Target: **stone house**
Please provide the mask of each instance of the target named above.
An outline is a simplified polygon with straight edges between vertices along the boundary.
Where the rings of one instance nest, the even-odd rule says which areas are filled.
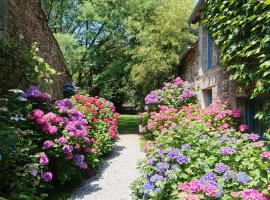
[[[194,82],[198,89],[198,98],[201,106],[206,107],[211,104],[213,99],[219,99],[224,102],[228,102],[233,109],[240,109],[242,114],[242,120],[248,124],[252,131],[262,133],[264,129],[263,125],[259,121],[255,119],[255,114],[269,103],[269,98],[258,98],[250,101],[243,93],[239,93],[235,83],[229,80],[229,73],[221,65],[219,58],[220,58],[220,54],[211,36],[201,21],[204,0],[199,0],[190,17],[189,18],[188,22],[191,32],[198,34],[198,41],[195,43],[184,52],[181,58],[181,68],[185,69],[183,75],[185,80]],[[199,24],[199,30],[195,31],[191,26],[195,24]]]
[[[46,17],[41,7],[39,0],[0,0],[0,45],[10,40],[10,38],[15,39],[16,43],[16,49],[9,50],[3,46],[0,47],[0,94],[11,88],[15,88],[24,89],[29,86],[29,82],[27,83],[22,76],[23,71],[16,62],[17,61],[15,56],[16,52],[30,47],[35,42],[37,43],[39,50],[40,57],[41,57],[50,65],[61,74],[55,77],[52,87],[46,89],[48,92],[52,93],[53,97],[58,98],[62,98],[62,92],[63,84],[67,82],[71,82],[71,77],[67,69],[61,50],[48,25]]]

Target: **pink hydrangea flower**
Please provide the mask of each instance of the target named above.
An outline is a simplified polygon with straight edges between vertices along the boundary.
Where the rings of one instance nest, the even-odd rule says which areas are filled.
[[[43,111],[39,109],[35,109],[34,111],[33,109],[32,116],[36,119],[38,119],[43,117],[44,116],[44,112]]]
[[[192,180],[189,184],[189,191],[192,193],[197,193],[201,191],[202,187],[201,182],[197,180]]]
[[[248,125],[244,124],[242,124],[239,126],[239,130],[242,132],[243,132],[249,129]]]
[[[39,154],[39,163],[44,166],[49,164],[49,160],[47,156],[47,155],[43,152]]]
[[[244,200],[266,200],[269,198],[267,198],[261,193],[257,190],[251,189],[246,189],[242,191],[242,195],[241,195]]]
[[[144,151],[145,153],[151,149],[151,144],[149,143],[144,147]]]
[[[54,142],[50,140],[46,140],[43,144],[43,149],[49,149],[53,147],[54,147]]]
[[[217,193],[217,188],[215,186],[211,185],[204,185],[203,187],[203,191],[205,195],[211,197],[215,197]]]
[[[267,158],[266,159],[270,160],[270,151],[267,151],[262,153],[259,155],[263,158]]]
[[[185,198],[184,200],[200,200],[200,197],[198,195],[194,194],[190,194],[186,197]]]
[[[179,183],[177,187],[179,191],[183,191],[188,192],[189,191],[189,187],[188,183]]]
[[[67,143],[67,139],[63,136],[61,137],[56,141],[60,144],[66,144]]]
[[[231,110],[231,115],[235,118],[240,118],[241,117],[241,113],[240,110]]]

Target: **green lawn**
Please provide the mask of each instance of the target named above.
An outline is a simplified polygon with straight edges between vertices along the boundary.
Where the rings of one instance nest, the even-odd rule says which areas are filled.
[[[118,130],[120,134],[127,133],[132,133],[130,134],[137,133],[138,133],[138,116],[136,115],[131,115],[121,114],[120,117],[119,123]]]

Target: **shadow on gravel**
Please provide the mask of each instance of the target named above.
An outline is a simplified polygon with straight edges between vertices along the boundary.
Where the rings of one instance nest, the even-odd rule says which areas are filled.
[[[117,145],[118,146],[114,146],[112,152],[106,156],[102,164],[100,169],[97,174],[90,178],[85,180],[82,184],[80,188],[76,191],[76,195],[72,195],[72,197],[68,199],[70,200],[83,199],[84,197],[85,196],[102,189],[98,184],[91,183],[100,179],[103,179],[103,173],[110,165],[110,160],[115,158],[119,156],[121,153],[126,147]]]

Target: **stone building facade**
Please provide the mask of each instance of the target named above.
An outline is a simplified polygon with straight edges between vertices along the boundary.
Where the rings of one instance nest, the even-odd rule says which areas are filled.
[[[0,40],[2,44],[11,38],[16,40],[18,45],[16,51],[20,51],[26,48],[30,48],[33,43],[36,42],[38,46],[40,55],[46,62],[61,74],[55,77],[52,87],[48,88],[48,91],[52,93],[55,98],[62,98],[62,88],[64,83],[72,81],[67,68],[61,50],[48,25],[46,17],[38,0],[0,0]],[[13,88],[25,89],[30,83],[25,83],[21,77],[23,69],[21,69],[16,62],[16,58],[12,54],[14,53],[9,50],[2,48],[0,52],[0,65],[1,69],[0,74],[0,93],[2,93],[8,89]]]
[[[199,0],[188,21],[190,26],[190,30],[198,35],[198,41],[185,51],[181,59],[181,68],[184,69],[183,76],[185,80],[194,82],[197,87],[198,98],[201,106],[204,108],[211,104],[213,99],[219,99],[224,102],[228,102],[233,109],[240,109],[242,114],[242,120],[247,123],[252,130],[259,133],[262,133],[264,129],[263,125],[257,120],[255,118],[255,114],[269,103],[269,97],[262,97],[251,100],[245,96],[245,94],[238,92],[236,84],[228,79],[230,75],[226,70],[226,68],[222,67],[219,60],[220,56],[220,53],[214,43],[213,39],[204,26],[201,19],[202,15],[201,14],[203,7],[204,0]],[[199,24],[199,31],[197,32],[192,29],[192,24]]]

